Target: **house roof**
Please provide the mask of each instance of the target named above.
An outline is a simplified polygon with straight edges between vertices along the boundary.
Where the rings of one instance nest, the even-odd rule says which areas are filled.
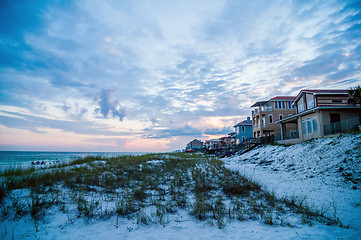
[[[312,93],[329,94],[329,93],[333,94],[337,93],[335,94],[348,94],[348,90],[342,89],[335,90],[333,89],[316,89],[312,90],[302,90],[300,91]]]
[[[244,121],[238,123],[233,127],[235,127],[243,125],[244,127],[244,125],[251,126],[252,126],[252,121],[248,122],[246,121],[248,120],[244,120]]]
[[[295,102],[301,97],[302,93],[311,93],[315,95],[323,95],[321,94],[328,95],[330,94],[335,95],[348,95],[348,90],[342,89],[308,89],[305,89],[301,90],[293,101],[293,103]]]
[[[250,107],[254,107],[261,106],[268,102],[269,101],[260,101],[255,103]]]
[[[232,133],[227,134],[231,136],[235,135],[235,132],[230,132]]]
[[[295,101],[293,100],[297,97],[293,96],[277,96],[275,97],[274,97],[267,101],[260,101],[255,103],[250,107],[255,107],[262,106],[266,103],[270,101],[282,101],[280,100],[287,101]]]
[[[220,140],[230,139],[231,137],[232,136],[228,136],[224,137],[221,137]]]
[[[292,101],[297,97],[295,96],[277,96],[270,99],[270,101],[285,100]]]

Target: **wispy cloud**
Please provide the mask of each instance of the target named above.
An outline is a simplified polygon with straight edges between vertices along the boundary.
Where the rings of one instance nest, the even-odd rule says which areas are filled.
[[[118,117],[121,122],[124,119],[126,110],[120,105],[119,100],[116,100],[112,101],[111,98],[112,91],[103,89],[96,97],[95,100],[99,105],[99,108],[96,108],[94,112],[97,113],[101,112],[100,113],[104,116],[103,117],[107,118],[110,114],[115,117]]]

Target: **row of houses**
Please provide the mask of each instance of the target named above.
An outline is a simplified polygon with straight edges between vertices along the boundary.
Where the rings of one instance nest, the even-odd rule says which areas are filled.
[[[192,150],[201,148],[214,149],[237,145],[251,138],[269,137],[282,144],[294,144],[314,138],[320,138],[334,135],[349,131],[357,130],[361,123],[361,108],[360,104],[350,104],[350,95],[348,90],[321,90],[302,90],[295,96],[277,96],[265,101],[259,101],[251,105],[252,111],[252,116],[234,126],[235,131],[222,138],[209,140],[203,142],[196,139],[187,144],[186,150]]]

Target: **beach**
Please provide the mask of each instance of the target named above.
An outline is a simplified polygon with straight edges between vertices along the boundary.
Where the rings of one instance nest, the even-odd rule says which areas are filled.
[[[298,201],[294,201],[290,198],[280,198],[271,192],[264,190],[263,186],[246,178],[240,172],[229,170],[225,160],[197,153],[165,153],[103,158],[93,156],[42,168],[13,169],[1,172],[1,210],[2,214],[0,234],[1,239],[101,239],[228,239],[232,238],[241,239],[338,239],[354,239],[360,236],[359,230],[345,226],[336,219],[321,212],[315,211]]]

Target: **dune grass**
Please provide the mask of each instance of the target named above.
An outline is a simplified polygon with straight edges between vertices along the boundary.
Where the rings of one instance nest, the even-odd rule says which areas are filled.
[[[196,154],[176,153],[168,154],[148,154],[136,156],[124,156],[111,158],[89,157],[80,159],[67,163],[46,167],[21,169],[17,168],[11,169],[1,172],[0,199],[3,218],[18,218],[28,214],[38,222],[45,217],[49,208],[58,209],[72,218],[99,219],[114,216],[131,218],[140,224],[160,224],[164,227],[181,209],[186,211],[196,219],[223,228],[232,220],[258,220],[270,225],[293,226],[284,213],[287,212],[310,224],[314,221],[325,222],[333,222],[316,211],[312,211],[296,201],[288,201],[284,199],[277,199],[273,194],[263,191],[260,186],[248,180],[243,176],[224,167],[223,162],[216,158]]]

